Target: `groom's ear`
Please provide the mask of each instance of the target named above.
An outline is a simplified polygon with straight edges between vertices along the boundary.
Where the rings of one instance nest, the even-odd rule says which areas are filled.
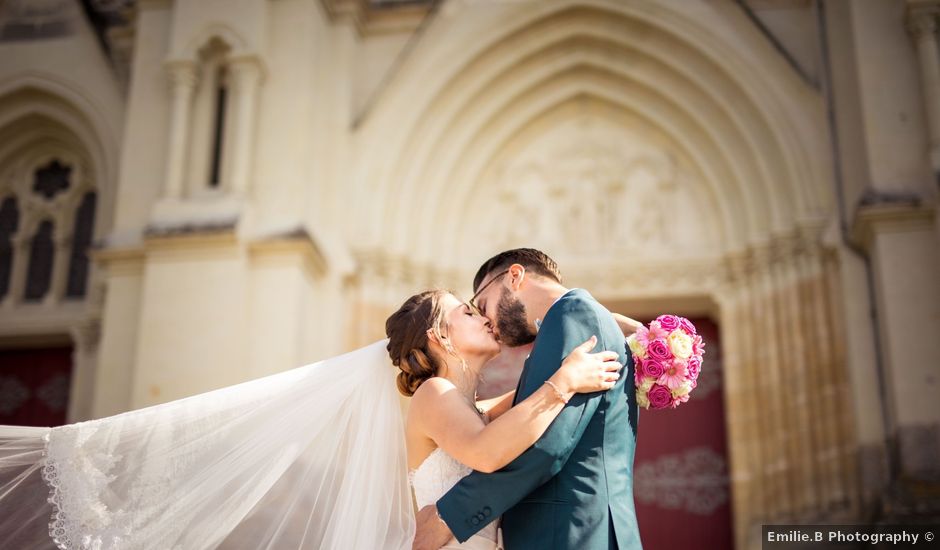
[[[527,273],[525,267],[520,264],[514,264],[509,267],[508,277],[510,286],[513,291],[519,291],[526,277]]]

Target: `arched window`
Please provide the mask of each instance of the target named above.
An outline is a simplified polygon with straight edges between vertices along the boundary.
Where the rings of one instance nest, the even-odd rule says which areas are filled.
[[[28,302],[42,300],[51,289],[54,278],[56,248],[53,238],[53,230],[56,223],[51,219],[46,219],[40,223],[29,244],[28,268],[23,299]],[[55,158],[35,168],[33,173],[31,191],[41,198],[44,211],[41,215],[56,215],[53,201],[62,194],[67,193],[73,188],[72,181],[73,167],[57,158]]]
[[[229,157],[227,150],[231,145],[228,140],[231,104],[230,100],[229,65],[229,57],[231,49],[225,42],[217,38],[213,38],[199,51],[198,62],[198,75],[193,106],[188,152],[190,192],[198,195],[203,190],[225,189],[228,185]]]
[[[30,243],[28,268],[24,300],[29,301],[37,301],[42,299],[46,294],[51,286],[54,257],[53,230],[55,225],[49,220],[44,220],[40,224]]]
[[[19,222],[19,215],[16,197],[8,196],[0,204],[0,301],[9,293],[13,262],[13,236],[17,230]]]
[[[211,168],[209,182],[209,186],[213,188],[219,188],[221,181],[221,167],[223,148],[223,142],[225,131],[225,121],[227,109],[228,97],[227,71],[223,65],[217,69],[216,84],[216,101],[213,125],[213,130],[211,156]]]
[[[259,56],[248,52],[245,45],[235,34],[222,27],[206,30],[198,48],[168,60],[167,65],[172,114],[164,194],[169,199],[214,198],[227,195],[244,196],[251,180],[252,146],[258,94],[264,74],[264,64]]]
[[[25,157],[3,159],[11,186],[0,189],[0,300],[26,304],[47,301],[58,302],[65,299],[80,299],[86,297],[90,268],[88,250],[93,241],[98,198],[98,192],[92,184],[84,159],[70,150],[49,142],[37,142],[25,150]]]
[[[87,253],[93,237],[96,202],[96,192],[86,192],[77,210],[73,232],[66,297],[85,297],[89,264]]]

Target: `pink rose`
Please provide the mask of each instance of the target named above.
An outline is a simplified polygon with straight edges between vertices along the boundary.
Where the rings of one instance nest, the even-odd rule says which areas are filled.
[[[662,376],[666,369],[665,367],[659,360],[650,358],[645,361],[643,365],[644,374],[658,380]]]
[[[674,315],[660,315],[656,320],[660,325],[667,333],[670,333],[676,329],[680,327],[680,321],[678,317]]]
[[[669,407],[673,404],[673,398],[670,391],[667,387],[658,384],[654,384],[648,392],[648,397],[651,409],[661,409]]]
[[[693,339],[693,356],[702,356],[704,353],[704,344],[703,340],[701,336],[696,334]]]
[[[640,385],[645,374],[644,367],[645,364],[643,360],[634,355],[633,357],[635,366],[635,370],[634,374],[635,380],[636,385]]]
[[[664,361],[671,359],[672,355],[668,344],[662,339],[657,339],[650,342],[647,351],[649,358]]]
[[[681,317],[679,321],[679,325],[685,332],[691,336],[697,334],[696,329],[693,323],[686,318]]]
[[[700,371],[701,365],[701,361],[698,356],[694,356],[689,359],[687,371],[689,379],[694,380],[698,378]]]

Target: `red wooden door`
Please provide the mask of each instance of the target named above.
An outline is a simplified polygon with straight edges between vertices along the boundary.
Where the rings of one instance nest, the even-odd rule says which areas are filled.
[[[72,347],[58,347],[57,348],[35,349],[0,350],[0,424],[31,426],[58,426],[66,423],[67,411],[71,380],[72,362]]]
[[[640,411],[638,438],[634,467],[634,496],[639,527],[644,550],[670,550],[680,548],[703,550],[728,550],[733,548],[732,523],[723,396],[722,369],[718,326],[708,318],[691,319],[705,342],[705,354],[697,388],[692,393],[690,400],[676,409]]]

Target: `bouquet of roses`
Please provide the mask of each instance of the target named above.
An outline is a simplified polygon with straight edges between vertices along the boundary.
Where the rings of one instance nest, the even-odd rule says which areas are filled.
[[[647,327],[641,326],[627,340],[635,365],[635,379],[637,400],[640,407],[656,409],[673,408],[689,400],[690,391],[697,386],[697,379],[701,370],[704,345],[693,324],[686,318],[673,315],[661,315]]]

